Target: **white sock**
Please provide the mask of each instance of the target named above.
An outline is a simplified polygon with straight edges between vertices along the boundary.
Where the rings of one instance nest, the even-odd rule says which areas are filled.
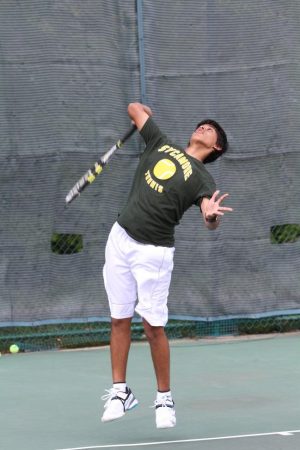
[[[113,383],[113,387],[119,391],[126,392],[127,386],[126,382],[124,383],[121,382],[117,383]]]
[[[166,396],[170,398],[171,400],[172,398],[172,396],[171,391],[163,392],[161,392],[157,391],[157,395],[156,399],[159,401],[164,397]]]

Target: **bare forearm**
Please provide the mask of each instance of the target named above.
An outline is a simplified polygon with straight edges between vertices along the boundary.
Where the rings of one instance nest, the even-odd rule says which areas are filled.
[[[137,126],[138,130],[141,130],[148,119],[150,115],[151,116],[152,116],[152,112],[150,108],[146,105],[139,103],[130,103],[128,106],[128,114],[132,121]]]

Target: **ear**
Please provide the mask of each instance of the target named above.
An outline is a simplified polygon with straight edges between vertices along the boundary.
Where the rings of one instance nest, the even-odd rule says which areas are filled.
[[[213,150],[220,151],[222,151],[222,147],[221,146],[215,145],[213,148]]]

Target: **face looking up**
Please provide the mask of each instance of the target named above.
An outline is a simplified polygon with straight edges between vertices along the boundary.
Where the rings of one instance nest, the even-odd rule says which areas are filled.
[[[195,143],[196,144],[201,144],[207,148],[211,148],[220,149],[220,148],[217,144],[218,136],[216,131],[214,127],[208,124],[202,124],[196,129],[192,135],[191,140],[191,144]]]

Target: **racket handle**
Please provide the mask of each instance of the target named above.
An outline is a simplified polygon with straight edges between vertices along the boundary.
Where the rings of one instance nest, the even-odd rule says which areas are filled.
[[[123,136],[112,148],[101,157],[99,161],[95,163],[94,167],[88,170],[83,176],[73,187],[66,196],[65,200],[67,204],[70,204],[75,198],[79,196],[81,192],[85,189],[86,186],[90,184],[95,180],[96,176],[102,172],[103,168],[109,160],[115,151],[121,147],[132,135],[137,129],[135,123]]]
[[[82,191],[87,185],[88,183],[84,175],[74,186],[69,192],[66,197],[65,200],[67,204],[70,204],[73,200],[79,196]]]
[[[133,126],[124,134],[124,136],[117,142],[121,144],[117,147],[119,147],[131,137],[133,133],[137,130],[137,128],[135,124],[131,125]]]
[[[66,197],[65,200],[67,204],[71,203],[75,198],[79,196],[81,192],[85,189],[86,186],[90,184],[95,180],[96,176],[102,172],[103,168],[103,166],[100,161],[96,163],[93,169],[89,169],[83,176],[73,187],[69,192]]]

